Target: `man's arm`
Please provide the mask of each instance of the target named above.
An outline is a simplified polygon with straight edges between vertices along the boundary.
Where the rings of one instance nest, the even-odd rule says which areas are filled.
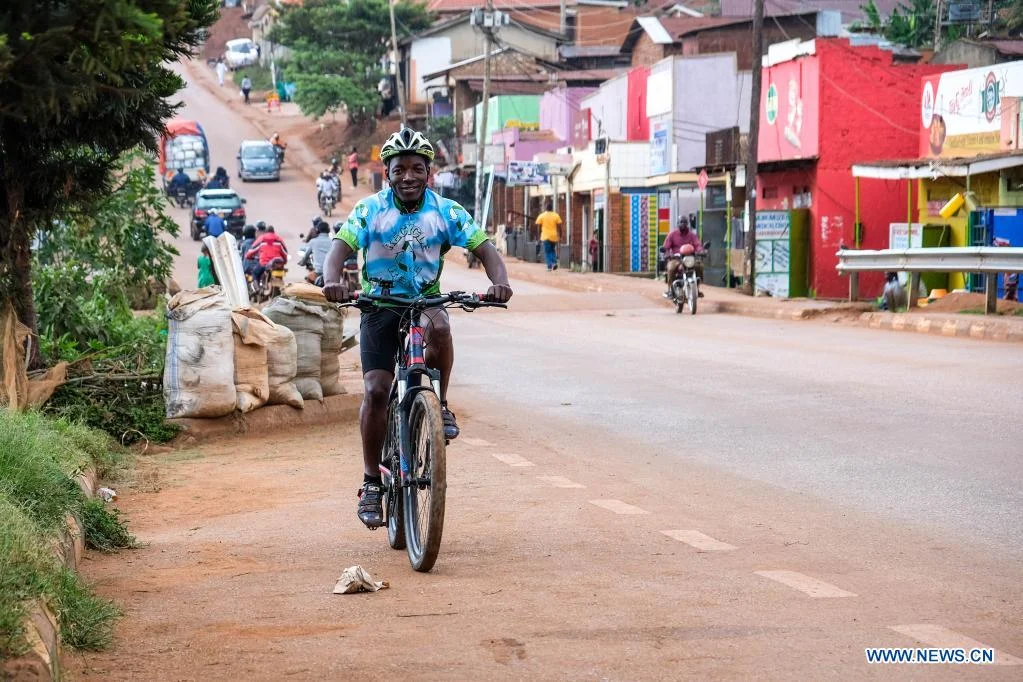
[[[341,239],[334,239],[330,250],[326,258],[323,268],[324,285],[323,292],[328,301],[335,302],[346,302],[350,297],[352,292],[347,291],[347,287],[340,281],[344,262],[354,251],[348,243]]]
[[[513,293],[509,283],[506,267],[500,255],[491,241],[485,240],[472,251],[481,262],[492,284],[486,295],[487,299],[499,303],[505,303],[510,299]]]

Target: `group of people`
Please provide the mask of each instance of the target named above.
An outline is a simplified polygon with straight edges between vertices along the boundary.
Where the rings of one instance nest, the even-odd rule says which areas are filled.
[[[199,182],[193,182],[187,173],[183,168],[179,168],[168,184],[168,192],[172,194],[182,190],[188,193],[194,193],[198,191],[200,184]],[[230,180],[225,167],[217,167],[214,175],[209,177],[202,189],[229,189]]]
[[[243,259],[243,269],[246,275],[251,275],[257,282],[273,261],[279,259],[286,262],[288,257],[288,251],[283,239],[278,235],[272,225],[267,225],[263,220],[253,225],[248,225],[243,228],[239,249]],[[198,262],[198,287],[203,287],[218,284],[210,252],[204,244]],[[217,237],[224,232],[223,219],[212,210],[205,223],[206,231],[209,236]]]

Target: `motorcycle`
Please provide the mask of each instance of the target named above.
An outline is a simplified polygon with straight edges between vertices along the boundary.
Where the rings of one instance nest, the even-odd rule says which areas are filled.
[[[333,210],[337,203],[338,199],[333,193],[325,193],[320,195],[320,209],[323,214],[329,218],[332,214]]]
[[[698,305],[699,291],[699,280],[696,270],[697,263],[703,261],[706,252],[682,255],[679,268],[676,275],[670,286],[671,299],[675,305],[676,313],[681,314],[686,307],[690,314],[696,314]],[[709,243],[704,245],[705,249],[709,247]]]
[[[466,250],[466,257],[468,268],[471,269],[478,267],[482,264],[479,259],[471,250]]]
[[[345,261],[342,273],[342,281],[347,287],[350,292],[358,291],[360,286],[360,278],[357,258],[353,257]]]
[[[272,143],[276,153],[279,165],[283,166],[284,162],[286,146],[284,143]]]
[[[246,274],[246,280],[248,287],[250,300],[255,303],[265,302],[277,297],[282,293],[287,272],[284,260],[280,258],[275,258],[269,263],[258,281],[250,274]]]
[[[170,188],[170,198],[176,203],[179,208],[190,208],[194,207],[196,198],[196,193],[191,187],[179,187]]]

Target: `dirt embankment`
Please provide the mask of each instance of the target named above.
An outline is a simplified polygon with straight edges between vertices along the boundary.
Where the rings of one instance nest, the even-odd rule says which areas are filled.
[[[983,312],[985,305],[985,295],[981,293],[952,293],[942,298],[934,301],[923,308],[914,309],[929,313],[947,313],[951,314],[967,312]],[[999,300],[997,304],[997,314],[1012,315],[1016,314],[1022,309],[1018,302]]]
[[[215,60],[223,55],[227,41],[238,38],[252,38],[252,29],[247,25],[252,12],[247,12],[241,6],[232,8],[221,7],[220,17],[210,29],[208,37],[202,48],[202,56],[204,60]],[[257,6],[262,3],[253,3],[248,4]]]

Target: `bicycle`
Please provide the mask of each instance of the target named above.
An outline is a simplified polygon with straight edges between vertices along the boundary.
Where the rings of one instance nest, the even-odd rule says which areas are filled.
[[[340,307],[354,307],[364,312],[383,309],[399,314],[395,309],[401,309],[401,340],[396,358],[396,371],[389,397],[386,434],[379,467],[384,490],[384,522],[387,526],[389,546],[394,549],[406,549],[412,569],[422,572],[430,572],[438,557],[443,529],[446,488],[446,447],[440,401],[440,372],[425,365],[425,330],[420,319],[424,310],[439,307],[449,308],[458,307],[469,312],[482,307],[508,308],[506,304],[486,301],[482,295],[460,292],[412,298],[393,296],[388,293],[390,283],[380,282],[383,294],[358,294],[352,302],[339,304]]]

